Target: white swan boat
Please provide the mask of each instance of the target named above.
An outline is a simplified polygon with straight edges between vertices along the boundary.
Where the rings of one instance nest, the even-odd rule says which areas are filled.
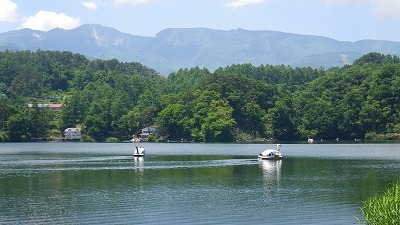
[[[143,157],[145,154],[145,149],[142,147],[138,147],[136,144],[135,146],[135,150],[133,155],[136,157]]]
[[[264,160],[278,160],[282,159],[282,155],[280,151],[280,147],[283,147],[279,144],[277,144],[277,148],[275,149],[268,149],[262,152],[258,155],[258,158]]]

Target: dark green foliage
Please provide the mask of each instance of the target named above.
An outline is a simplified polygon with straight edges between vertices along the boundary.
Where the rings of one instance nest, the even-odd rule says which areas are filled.
[[[39,50],[35,52],[21,51],[16,53],[10,51],[0,52],[0,82],[6,85],[9,93],[13,93],[19,95],[35,97],[39,97],[43,94],[47,93],[52,90],[61,90],[66,91],[68,88],[68,82],[72,77],[72,69],[79,69],[84,67],[89,61],[81,55],[65,52],[43,51]]]
[[[198,83],[203,77],[212,74],[205,68],[201,69],[197,67],[196,68],[186,69],[181,69],[176,72],[174,72],[169,75],[164,88],[164,93],[167,94],[176,94],[180,92],[185,91],[189,88]]]
[[[294,97],[298,117],[302,119],[297,126],[301,128],[300,132],[303,137],[310,135],[325,139],[332,139],[336,136],[345,139],[364,138],[365,134],[369,132],[387,133],[388,132],[398,132],[399,120],[399,105],[398,101],[400,96],[397,85],[400,78],[400,65],[395,63],[382,63],[386,60],[385,56],[377,63],[368,63],[361,66],[356,65],[348,68],[341,72],[329,72],[324,76],[311,82],[305,90],[299,93]]]
[[[375,65],[384,64],[395,64],[400,62],[399,58],[396,56],[386,55],[374,52],[370,53],[369,53],[361,57],[353,62],[353,65],[362,66],[365,64],[377,64]]]
[[[17,113],[13,115],[8,119],[7,124],[8,137],[10,138],[10,141],[29,141],[33,139],[45,139],[48,131],[51,127],[50,120],[54,117],[53,113],[48,109],[40,109],[36,107],[32,109],[30,108],[24,109]]]
[[[243,64],[239,65],[233,65],[223,68],[217,69],[215,73],[235,74],[239,74],[247,77],[253,79],[261,81],[267,84],[285,84],[287,89],[293,91],[300,88],[305,84],[325,74],[325,71],[321,69],[314,69],[310,67],[297,68],[293,68],[289,66],[285,66],[281,65],[277,66],[267,65],[263,65],[255,67],[250,64]]]
[[[0,141],[24,141],[49,138],[50,131],[58,130],[61,136],[65,128],[78,126],[82,127],[85,140],[105,141],[130,139],[143,128],[154,124],[158,127],[157,136],[152,139],[216,142],[256,139],[303,140],[308,137],[326,139],[354,139],[400,133],[400,62],[398,57],[376,53],[370,53],[356,60],[355,64],[327,70],[284,66],[263,65],[256,67],[250,64],[234,65],[218,69],[213,73],[204,68],[181,69],[171,74],[168,78],[158,75],[157,72],[138,63],[123,63],[116,60],[88,60],[84,56],[67,52],[39,51],[34,52],[26,51],[15,52],[7,51],[0,53]],[[62,103],[61,113],[56,114],[47,109],[39,108],[27,108],[28,103],[48,103],[51,102]],[[388,135],[395,138],[399,135]]]
[[[122,63],[116,60],[98,60],[90,61],[81,55],[68,52],[39,51],[33,52],[28,51],[14,52],[8,51],[0,52],[0,106],[1,113],[1,130],[7,131],[9,140],[16,141],[29,140],[39,138],[46,138],[50,127],[39,124],[40,118],[46,115],[44,110],[38,110],[35,117],[32,111],[26,111],[27,104],[36,101],[43,103],[50,103],[46,99],[53,91],[61,94],[61,99],[55,101],[63,104],[60,114],[47,119],[48,124],[57,124],[60,132],[69,127],[83,126],[86,133],[96,140],[101,141],[112,135],[121,138],[129,138],[126,131],[120,128],[120,121],[137,103],[140,95],[147,90],[153,89],[165,80],[158,75],[154,70],[145,67],[138,63]],[[21,97],[26,99],[20,101]]]
[[[191,126],[188,124],[190,123],[189,112],[184,105],[180,104],[173,104],[169,105],[159,113],[158,119],[159,129],[159,134],[163,136],[167,140],[186,140],[191,139],[189,130]]]
[[[235,121],[237,129],[243,132],[256,136],[260,135],[264,137],[265,133],[263,117],[267,110],[273,107],[276,95],[276,88],[259,81],[249,78],[243,75],[220,72],[217,72],[205,77],[201,80],[197,86],[198,89],[203,90],[217,91],[223,100],[227,101],[233,110],[232,116]]]

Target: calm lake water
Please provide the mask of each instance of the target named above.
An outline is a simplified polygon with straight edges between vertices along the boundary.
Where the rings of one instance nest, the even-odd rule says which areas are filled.
[[[360,208],[367,198],[383,191],[394,181],[400,178],[400,144],[283,144],[282,153],[284,157],[281,161],[258,161],[256,155],[267,148],[275,148],[275,144],[175,144],[143,143],[139,145],[146,148],[146,156],[142,158],[133,158],[133,143],[0,143],[0,224],[356,224],[360,222],[356,218],[362,219]]]

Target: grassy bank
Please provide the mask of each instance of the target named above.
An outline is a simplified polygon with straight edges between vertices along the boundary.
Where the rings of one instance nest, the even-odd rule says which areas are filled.
[[[384,224],[387,225],[396,224],[400,224],[400,181],[397,181],[389,188],[382,194],[374,196],[369,198],[365,201],[363,206],[361,209],[363,214],[365,218],[365,224],[376,225]]]

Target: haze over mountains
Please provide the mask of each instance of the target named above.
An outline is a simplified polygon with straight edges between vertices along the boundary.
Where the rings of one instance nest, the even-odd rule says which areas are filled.
[[[47,32],[28,29],[24,29],[0,33],[0,50],[52,50],[69,51],[82,54],[90,58],[110,59],[114,58],[124,62],[139,62],[148,67],[152,68],[165,75],[180,68],[205,67],[212,71],[218,68],[234,64],[250,63],[256,66],[263,64],[277,65],[281,64],[302,67],[308,66],[326,68],[350,64],[356,59],[369,52],[376,52],[400,56],[400,42],[395,42],[379,40],[362,40],[354,42],[340,41],[325,37],[294,34],[272,31],[251,31],[240,29],[226,31],[203,28],[171,28],[160,31],[155,37],[149,37],[139,36],[123,33],[111,28],[98,25],[86,24],[72,30],[54,29]]]

